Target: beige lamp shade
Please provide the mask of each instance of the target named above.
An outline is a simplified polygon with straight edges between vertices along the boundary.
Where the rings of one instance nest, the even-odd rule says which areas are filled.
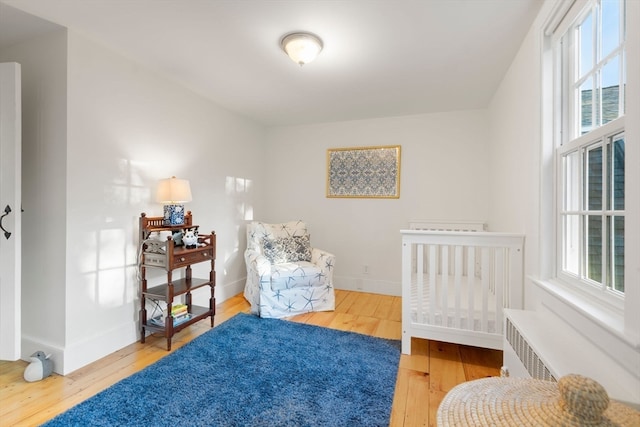
[[[169,203],[173,204],[189,202],[192,201],[192,196],[189,181],[184,179],[179,179],[173,176],[171,178],[160,180],[158,184],[156,196],[156,201],[160,203]]]

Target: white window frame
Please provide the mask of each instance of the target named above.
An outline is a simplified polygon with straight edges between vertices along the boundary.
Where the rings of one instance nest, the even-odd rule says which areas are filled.
[[[529,276],[534,286],[527,298],[529,306],[537,311],[556,313],[560,320],[575,328],[576,333],[595,343],[606,354],[612,358],[612,363],[622,366],[629,372],[638,373],[640,348],[640,97],[632,95],[640,92],[640,2],[634,0],[626,2],[626,86],[627,90],[625,124],[625,295],[623,309],[618,309],[585,291],[583,286],[570,285],[557,276],[557,264],[562,261],[556,244],[559,231],[556,222],[556,206],[558,199],[556,182],[556,144],[560,135],[559,125],[563,118],[556,85],[557,50],[553,49],[555,39],[566,30],[571,13],[577,9],[582,10],[589,0],[555,0],[544,5],[545,15],[539,17],[540,80],[541,84],[540,101],[541,112],[539,196],[540,201],[538,263]],[[635,390],[640,382],[640,373],[632,376],[628,382]]]
[[[556,253],[558,254],[556,266],[556,277],[565,283],[572,285],[580,292],[586,293],[601,300],[619,311],[624,309],[624,294],[618,291],[609,289],[605,283],[601,284],[568,272],[563,269],[564,244],[563,239],[563,207],[566,189],[563,183],[563,159],[565,154],[582,150],[593,145],[604,145],[609,138],[624,132],[625,117],[623,116],[573,140],[568,143],[556,148],[555,184],[557,199],[555,203],[556,229]],[[579,204],[580,208],[576,211],[576,215],[586,215],[587,211],[582,200],[583,192],[581,192]],[[625,216],[624,211],[615,211],[616,216]],[[606,215],[614,212],[602,208]],[[585,266],[581,264],[580,269],[583,275]],[[584,178],[584,174],[581,170],[578,178]],[[584,165],[583,160],[580,165]],[[581,234],[582,239],[585,234]],[[581,241],[579,246],[583,246]]]
[[[577,49],[574,45],[576,39],[571,36],[571,46],[561,44],[560,40],[570,31],[575,31],[576,23],[581,21],[598,0],[579,0],[556,16],[563,17],[549,27],[546,33],[549,37],[553,64],[553,87],[554,111],[553,116],[554,128],[553,137],[554,141],[553,155],[554,159],[553,176],[553,185],[555,196],[553,201],[554,243],[553,247],[555,255],[553,278],[569,286],[572,292],[595,301],[620,315],[624,314],[624,294],[607,288],[606,284],[600,284],[570,273],[563,269],[563,256],[564,256],[562,215],[564,199],[563,170],[563,159],[565,154],[591,145],[600,141],[605,141],[608,137],[625,131],[625,115],[576,138],[580,131],[579,120],[579,102],[574,96],[574,60],[570,67],[563,68],[561,64],[570,49]],[[608,55],[602,63],[624,49],[623,45]],[[581,204],[580,209],[585,209]]]

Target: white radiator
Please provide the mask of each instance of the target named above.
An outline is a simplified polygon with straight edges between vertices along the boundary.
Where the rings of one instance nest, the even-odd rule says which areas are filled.
[[[502,374],[514,377],[531,378],[555,381],[568,374],[578,374],[592,378],[601,384],[607,391],[610,398],[635,407],[640,407],[640,388],[637,373],[628,371],[604,348],[599,346],[555,314],[542,307],[536,311],[509,309],[504,309],[503,362]]]
[[[529,377],[537,379],[556,381],[557,380],[537,353],[507,315],[506,318],[505,332],[504,353],[503,359],[504,363],[503,370],[503,375],[521,377]]]

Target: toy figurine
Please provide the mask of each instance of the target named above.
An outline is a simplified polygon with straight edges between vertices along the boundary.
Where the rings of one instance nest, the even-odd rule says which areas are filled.
[[[183,233],[182,240],[184,244],[186,249],[195,249],[198,244],[198,229],[194,227],[192,228],[186,228]]]

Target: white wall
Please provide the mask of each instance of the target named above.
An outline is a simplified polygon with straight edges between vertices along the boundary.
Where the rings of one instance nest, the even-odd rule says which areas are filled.
[[[222,109],[201,97],[77,34],[62,31],[5,49],[0,54],[0,60],[23,63],[24,124],[23,183],[24,204],[23,285],[23,360],[37,348],[53,354],[55,372],[65,374],[138,340],[138,281],[136,276],[138,220],[141,211],[153,216],[161,215],[162,206],[153,199],[157,180],[174,175],[191,180],[193,202],[187,205],[203,232],[215,231],[217,235],[217,281],[216,296],[218,303],[241,291],[246,273],[242,257],[245,223],[261,205],[264,128]],[[207,291],[195,295],[195,303],[207,305]],[[208,274],[205,264],[194,267],[194,276]],[[156,270],[150,280],[161,281],[166,277]]]
[[[22,150],[22,257],[22,359],[40,349],[60,355],[65,343],[65,287],[66,182],[67,96],[67,57],[66,30],[60,30],[0,50],[0,62],[13,61],[20,63],[22,71],[22,127],[23,131]]]
[[[268,130],[266,165],[267,199],[264,210],[256,211],[256,219],[268,222],[280,222],[292,219],[304,219],[309,225],[313,245],[336,254],[335,286],[342,289],[359,289],[369,292],[400,295],[401,239],[399,230],[407,227],[411,219],[487,220],[489,208],[489,151],[487,115],[485,110],[468,111],[273,128]],[[331,148],[401,144],[401,187],[399,199],[347,199],[326,197],[327,148]],[[364,275],[363,265],[368,265],[369,273]]]
[[[190,180],[194,200],[185,207],[193,211],[194,221],[204,232],[217,231],[217,297],[219,302],[243,289],[245,272],[239,250],[244,243],[241,231],[258,201],[259,188],[245,183],[260,183],[262,176],[260,160],[263,148],[264,128],[221,109],[205,99],[70,31],[69,36],[69,75],[68,109],[69,125],[67,166],[67,218],[66,297],[67,313],[65,373],[75,369],[136,340],[138,308],[137,253],[137,223],[140,212],[161,216],[162,206],[155,202],[155,187],[158,180],[173,175]],[[194,267],[194,276],[206,277],[208,263]],[[196,303],[206,305],[207,292],[205,288],[196,294]],[[156,271],[156,280],[163,280],[165,276]]]
[[[540,180],[540,122],[541,65],[539,39],[539,30],[534,26],[524,40],[507,73],[504,77],[489,106],[490,146],[490,183],[489,225],[492,230],[525,234],[525,275],[537,270],[539,250],[539,226],[540,204],[539,196]]]

